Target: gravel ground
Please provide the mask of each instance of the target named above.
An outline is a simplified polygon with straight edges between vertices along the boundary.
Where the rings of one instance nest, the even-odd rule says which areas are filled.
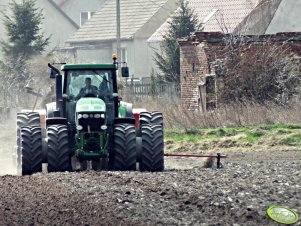
[[[281,151],[277,152],[231,153],[227,159],[223,160],[224,169],[208,168],[202,168],[197,160],[177,159],[174,168],[167,158],[168,168],[164,173],[116,172],[95,172],[38,174],[30,176],[0,176],[0,225],[237,225],[279,225],[267,217],[266,210],[270,205],[283,205],[294,209],[301,216],[301,151]],[[182,161],[184,167],[178,167]],[[300,220],[294,225],[301,225]],[[193,165],[191,161],[196,161]]]

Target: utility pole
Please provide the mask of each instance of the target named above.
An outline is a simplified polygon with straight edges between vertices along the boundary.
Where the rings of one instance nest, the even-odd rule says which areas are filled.
[[[121,35],[120,28],[120,0],[116,0],[116,17],[117,33],[116,37],[117,41],[117,52],[118,62],[121,63],[121,46],[120,39]],[[119,64],[118,67],[118,76],[121,76],[121,64]]]

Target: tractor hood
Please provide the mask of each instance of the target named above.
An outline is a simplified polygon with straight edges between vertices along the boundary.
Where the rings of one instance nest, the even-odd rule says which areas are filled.
[[[82,98],[78,100],[76,106],[76,111],[77,113],[84,112],[104,112],[106,111],[106,107],[105,103],[102,99],[94,98]]]

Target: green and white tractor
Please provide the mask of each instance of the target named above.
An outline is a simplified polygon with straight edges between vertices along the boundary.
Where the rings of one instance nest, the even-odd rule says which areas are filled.
[[[28,175],[42,171],[42,163],[47,163],[48,172],[58,172],[92,169],[97,170],[104,169],[126,171],[131,170],[152,171],[164,171],[163,115],[159,112],[142,112],[137,109],[132,109],[132,104],[120,101],[117,88],[117,65],[115,56],[112,64],[63,64],[60,70],[48,63],[51,70],[50,77],[55,79],[55,89],[56,101],[46,105],[46,111],[32,112],[22,112],[17,114],[17,157],[23,175]],[[122,77],[128,77],[128,67],[121,67]]]

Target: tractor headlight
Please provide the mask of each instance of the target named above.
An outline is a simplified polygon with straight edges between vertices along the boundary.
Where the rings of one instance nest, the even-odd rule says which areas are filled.
[[[87,119],[89,116],[88,114],[83,114],[83,118]]]
[[[105,118],[105,115],[103,114],[101,114],[101,118]]]
[[[102,116],[100,114],[96,114],[95,113],[94,118],[100,118]]]
[[[106,125],[102,125],[101,128],[102,130],[106,130],[107,128],[107,126]]]
[[[82,130],[84,128],[80,125],[79,124],[76,128],[78,129],[76,130]]]
[[[82,118],[84,116],[82,114],[78,114],[78,119]]]

